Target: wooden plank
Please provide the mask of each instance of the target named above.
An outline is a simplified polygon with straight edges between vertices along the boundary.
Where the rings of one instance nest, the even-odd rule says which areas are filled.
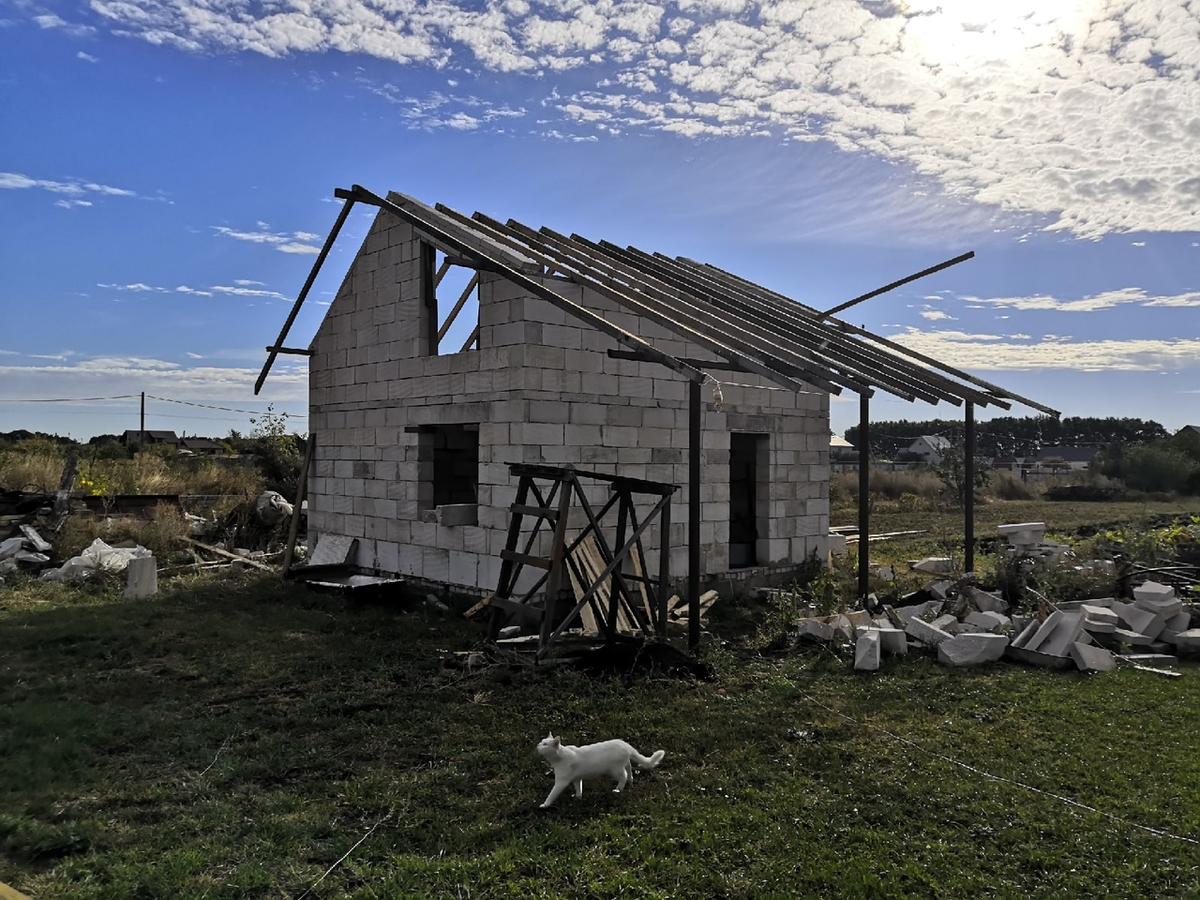
[[[555,522],[559,516],[557,510],[540,506],[533,506],[513,503],[510,507],[510,512],[533,516],[548,519]]]
[[[636,578],[635,583],[647,616],[647,622],[653,624],[655,620],[648,591],[644,566],[639,547],[635,545],[629,553]]]
[[[593,577],[597,577],[606,567],[598,545],[593,535],[589,534],[581,545],[589,564],[593,569]],[[631,634],[635,634],[641,631],[640,627],[626,609],[618,590],[616,609],[617,613],[616,629],[620,631]],[[613,577],[611,573],[604,588],[606,596],[605,609],[609,608],[615,586],[613,582]]]
[[[551,561],[545,558],[532,556],[503,548],[500,555],[502,560],[517,562],[548,571],[551,567]]]
[[[465,618],[471,618],[489,606],[492,602],[496,595],[495,591],[479,601],[464,613]]]
[[[593,610],[591,600],[580,609],[579,616],[584,634],[597,635],[601,632]],[[575,597],[577,602],[581,600],[587,588],[576,571],[576,565],[571,565],[570,562],[577,562],[572,555],[568,564],[568,571]]]
[[[216,547],[189,538],[185,539],[189,543],[206,551],[228,559],[241,562],[249,566],[268,572],[275,572],[273,568],[258,561],[237,555]]]
[[[0,883],[0,900],[31,900],[28,896],[16,890],[1,882]]]

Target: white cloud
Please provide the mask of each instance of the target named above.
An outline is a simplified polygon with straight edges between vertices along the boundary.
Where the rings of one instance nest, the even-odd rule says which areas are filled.
[[[137,197],[134,191],[79,179],[71,179],[63,181],[33,178],[20,173],[0,172],[0,189],[20,190],[31,189],[43,190],[54,194],[66,196],[71,199],[55,201],[55,205],[65,208],[93,206],[93,202],[83,198],[89,194],[120,197]]]
[[[552,95],[558,72],[588,68],[589,91],[564,86],[561,114],[598,130],[658,129],[692,137],[767,133],[797,141],[825,140],[846,151],[863,151],[903,164],[940,186],[950,197],[1039,217],[1046,227],[1089,239],[1116,232],[1200,230],[1200,112],[1200,20],[1193,0],[1076,0],[1072,3],[1014,0],[982,6],[971,0],[677,0],[673,5],[617,0],[509,0],[467,8],[445,0],[369,2],[326,0],[248,5],[200,0],[91,0],[93,13],[115,31],[192,52],[254,52],[270,57],[338,51],[438,69],[453,65],[496,73],[525,73],[546,78]],[[427,118],[426,127],[473,128],[478,117],[467,109]],[[57,16],[42,16],[43,27],[63,27]]]
[[[1142,288],[1129,287],[1105,292],[1075,300],[1062,300],[1046,295],[1022,297],[1003,297],[985,298],[966,296],[960,298],[965,302],[977,305],[989,305],[1026,311],[1036,310],[1066,312],[1094,312],[1131,304],[1146,307],[1185,307],[1200,306],[1200,291],[1168,296],[1151,296]]]
[[[277,291],[253,287],[249,285],[261,285],[261,282],[237,280],[234,286],[216,285],[201,289],[183,285],[171,289],[139,282],[121,285],[103,283],[96,285],[101,288],[120,292],[143,293],[172,293],[203,297],[212,297],[218,295],[285,300],[289,299]]]
[[[242,241],[269,245],[282,252],[298,254],[316,254],[320,252],[320,248],[308,242],[318,238],[319,236],[308,232],[278,233],[265,230],[254,232],[238,231],[225,226],[211,226],[218,234]],[[259,228],[264,228],[266,223],[258,222]]]
[[[57,15],[52,14],[33,16],[33,20],[42,30],[54,29],[62,31],[73,37],[84,37],[95,33],[96,29],[91,26],[67,22]]]
[[[1044,335],[1040,341],[1033,341],[1022,335],[1005,335],[969,333],[958,331],[923,331],[909,327],[904,333],[893,335],[891,339],[904,346],[955,367],[970,371],[1005,370],[1069,370],[1093,372],[1130,371],[1170,372],[1200,367],[1200,339],[1073,340],[1068,336]]]
[[[80,51],[76,54],[76,58],[91,63],[98,63],[99,61],[97,57],[82,51]]]

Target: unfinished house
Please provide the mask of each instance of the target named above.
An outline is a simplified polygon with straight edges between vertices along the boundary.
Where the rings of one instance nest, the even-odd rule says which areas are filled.
[[[522,493],[522,480],[578,471],[583,489],[598,507],[616,490],[647,497],[662,513],[641,535],[646,545],[633,566],[693,585],[714,579],[779,578],[827,550],[829,538],[830,395],[848,389],[866,400],[877,387],[907,399],[1007,406],[1012,395],[719,269],[698,263],[427,205],[395,192],[383,199],[358,186],[336,193],[346,204],[260,378],[279,352],[310,355],[310,432],[316,445],[307,479],[309,544],[334,536],[356,539],[351,562],[361,567],[483,594],[497,589],[504,563],[548,552],[514,538],[519,513],[555,520],[545,490]],[[377,206],[379,212],[309,348],[288,349],[283,340],[352,204]],[[568,532],[585,526],[590,512],[572,507]],[[638,526],[628,527],[606,526],[610,545]],[[474,316],[465,326],[456,320],[464,309]]]

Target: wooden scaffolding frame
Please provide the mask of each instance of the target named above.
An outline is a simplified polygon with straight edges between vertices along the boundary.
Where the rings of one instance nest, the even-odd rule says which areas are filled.
[[[496,591],[491,600],[490,640],[496,639],[506,613],[538,624],[538,658],[543,657],[551,644],[577,621],[582,631],[612,640],[620,634],[644,633],[665,637],[670,573],[670,507],[677,485],[580,470],[515,463],[508,468],[519,479]],[[644,535],[654,522],[661,523],[657,578],[646,571]],[[613,492],[598,511],[593,509],[579,478],[608,482]],[[545,571],[528,590],[514,597],[516,585],[526,565]],[[532,555],[544,525],[552,529],[549,557]],[[569,534],[570,512],[573,504],[583,511],[586,523],[577,535]],[[639,519],[634,495],[658,497],[652,508]],[[605,517],[615,511],[615,542],[610,546],[604,530]]]

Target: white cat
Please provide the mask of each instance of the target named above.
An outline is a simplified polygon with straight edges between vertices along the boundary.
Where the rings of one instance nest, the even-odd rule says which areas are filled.
[[[661,750],[646,758],[627,742],[616,739],[582,746],[564,745],[552,733],[537,744],[537,750],[552,766],[555,778],[554,786],[540,808],[548,808],[569,785],[574,784],[576,798],[582,797],[584,778],[608,774],[618,782],[613,792],[620,792],[633,776],[632,764],[636,763],[640,769],[656,768],[666,754]]]

